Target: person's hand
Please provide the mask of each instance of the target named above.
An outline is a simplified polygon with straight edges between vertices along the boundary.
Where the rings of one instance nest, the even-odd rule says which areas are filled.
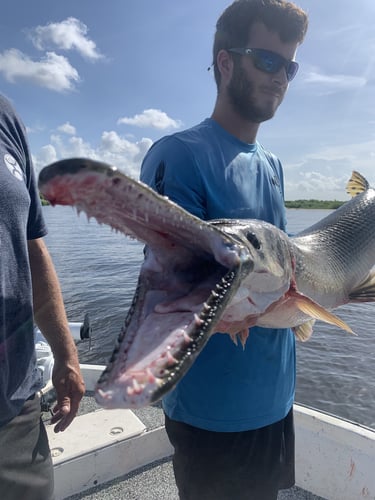
[[[80,403],[85,391],[85,385],[79,367],[78,361],[61,363],[55,359],[53,371],[52,380],[57,396],[57,402],[53,410],[53,415],[51,419],[51,424],[56,424],[54,428],[54,432],[62,432],[70,425],[77,413]]]

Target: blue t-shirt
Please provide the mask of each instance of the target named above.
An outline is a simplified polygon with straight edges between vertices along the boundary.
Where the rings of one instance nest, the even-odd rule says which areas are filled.
[[[23,125],[10,104],[4,97],[0,96],[0,240],[1,249],[0,270],[0,426],[5,424],[18,414],[25,400],[33,394],[40,386],[40,377],[36,368],[33,326],[32,293],[30,268],[28,256],[27,241],[41,237],[46,234],[38,192],[36,187],[32,163]]]
[[[264,150],[260,143],[250,144],[244,143],[227,132],[212,119],[206,119],[200,124],[188,130],[165,137],[154,144],[145,157],[141,170],[141,180],[200,218],[207,220],[219,218],[252,218],[264,220],[285,230],[286,222],[283,192],[283,174],[281,164],[275,156]],[[186,375],[163,400],[164,410],[170,418],[204,429],[220,432],[235,432],[259,428],[276,422],[284,418],[293,404],[295,388],[295,340],[291,329],[266,329],[255,327],[250,329],[245,349],[234,344],[228,335],[216,334],[212,336]]]

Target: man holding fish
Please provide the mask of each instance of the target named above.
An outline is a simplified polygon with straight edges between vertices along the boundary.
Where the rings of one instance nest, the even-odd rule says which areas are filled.
[[[283,193],[283,173],[280,161],[256,141],[259,124],[273,117],[298,69],[295,59],[297,49],[304,39],[308,23],[306,14],[294,4],[281,0],[237,0],[226,9],[217,22],[213,51],[213,67],[218,93],[212,116],[193,128],[162,139],[154,144],[144,159],[140,179],[196,216],[206,220],[223,218],[240,219],[248,218],[264,220],[284,230],[286,223]],[[168,435],[175,450],[173,461],[175,476],[181,499],[239,500],[244,499],[271,500],[277,498],[279,489],[288,488],[294,484],[294,438],[292,409],[295,389],[295,339],[291,330],[253,327],[244,346],[233,343],[228,335],[214,335],[185,376],[163,400]]]

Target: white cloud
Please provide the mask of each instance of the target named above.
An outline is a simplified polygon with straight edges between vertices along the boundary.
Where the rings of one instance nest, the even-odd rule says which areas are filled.
[[[33,155],[33,159],[34,167],[35,167],[37,171],[39,171],[45,166],[56,161],[58,159],[55,147],[53,145],[49,144],[50,145],[43,146],[40,150],[37,156]]]
[[[61,125],[56,129],[60,132],[62,132],[68,135],[74,135],[76,134],[76,130],[75,127],[68,122],[65,122],[67,123]]]
[[[76,50],[86,59],[96,60],[103,57],[97,50],[95,42],[87,37],[88,27],[83,23],[74,17],[70,17],[61,22],[50,23],[44,26],[38,26],[34,29],[30,31],[29,35],[36,48],[40,50],[46,50],[55,47],[62,50]]]
[[[308,171],[310,172],[301,171],[298,176],[294,179],[286,182],[286,189],[289,194],[290,195],[285,198],[290,200],[297,199],[338,199],[342,200],[347,199],[345,188],[346,183],[349,177],[345,175],[329,175],[316,171]],[[291,196],[290,194],[295,193]]]
[[[132,125],[143,128],[149,127],[161,130],[169,129],[176,129],[180,128],[183,124],[179,120],[175,120],[171,118],[164,112],[158,109],[151,109],[153,108],[144,110],[141,114],[137,114],[132,117],[124,117],[119,119],[117,123],[122,124]]]
[[[44,58],[39,61],[34,61],[17,49],[9,49],[0,54],[0,71],[8,81],[13,83],[18,80],[26,81],[49,89],[58,92],[69,91],[74,89],[74,84],[80,81],[80,79],[77,71],[64,56],[57,55],[53,52],[47,52]]]
[[[328,161],[338,161],[342,162],[345,161],[350,163],[351,168],[358,170],[365,169],[373,173],[373,155],[375,151],[375,139],[366,141],[353,143],[349,142],[323,148],[315,153],[308,156],[308,158],[315,159],[325,158]]]
[[[71,137],[65,141],[65,137],[62,137],[58,135],[51,136],[51,141],[55,148],[56,148],[57,154],[59,158],[70,157],[95,157],[97,156],[94,148],[87,142],[83,138],[79,137]]]
[[[37,133],[41,133],[45,130],[44,126],[40,125],[41,124],[37,124],[33,126],[26,126],[26,131],[28,135]]]
[[[133,155],[137,150],[136,143],[133,143],[124,138],[120,136],[114,131],[103,131],[101,139],[101,146],[103,150],[111,153],[118,154],[128,154]]]
[[[140,166],[144,156],[152,144],[152,140],[148,138],[142,138],[140,141],[132,142],[120,136],[114,131],[104,131],[97,146],[93,146],[79,137],[71,137],[67,138],[65,135],[53,134],[50,138],[50,144],[44,146],[33,158],[37,173],[46,165],[58,159],[73,157],[87,157],[105,162],[115,166],[129,175],[135,178],[139,177]]]
[[[115,166],[133,177],[138,177],[141,163],[145,154],[152,144],[152,140],[147,138],[142,138],[140,141],[132,142],[120,136],[115,131],[105,132],[102,135],[100,145],[97,151],[97,155],[104,161]]]
[[[335,93],[340,91],[353,89],[356,90],[367,85],[367,79],[362,76],[357,76],[338,74],[329,75],[321,73],[316,70],[310,70],[312,71],[305,72],[302,78],[302,83],[305,84],[315,85],[319,90],[319,94]]]
[[[375,185],[374,169],[373,169],[375,154],[375,139],[358,143],[346,143],[317,149],[314,153],[308,154],[297,163],[288,165],[284,164],[285,170],[285,200],[305,199],[347,200],[346,185],[353,170],[357,170],[366,177],[371,186]]]

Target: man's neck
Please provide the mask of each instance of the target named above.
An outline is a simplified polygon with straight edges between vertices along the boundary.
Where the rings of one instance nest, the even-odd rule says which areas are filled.
[[[229,133],[242,141],[250,144],[255,143],[257,134],[260,124],[258,123],[254,123],[244,119],[234,112],[230,106],[225,106],[217,102],[213,111],[211,118]]]

